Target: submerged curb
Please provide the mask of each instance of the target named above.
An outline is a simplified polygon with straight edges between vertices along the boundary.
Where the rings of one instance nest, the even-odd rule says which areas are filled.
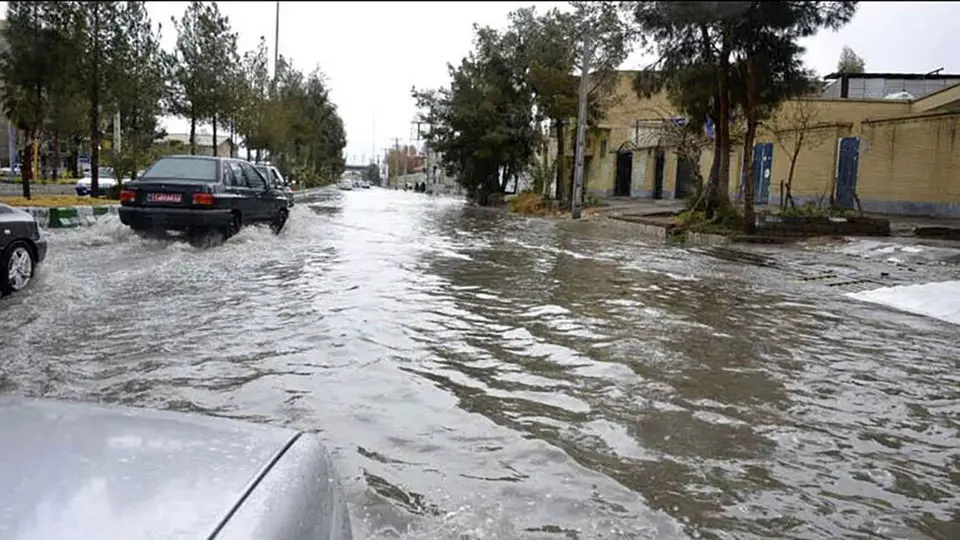
[[[118,205],[99,205],[97,206],[40,207],[21,207],[21,209],[31,214],[41,227],[52,228],[73,228],[93,225],[100,217],[111,214],[116,214]]]
[[[329,185],[316,188],[312,188],[304,190],[295,191],[293,192],[295,201],[299,201],[308,199],[313,195],[327,191],[330,191],[336,187],[332,185]]]

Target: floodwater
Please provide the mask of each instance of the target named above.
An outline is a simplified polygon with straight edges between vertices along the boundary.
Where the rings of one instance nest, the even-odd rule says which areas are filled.
[[[522,219],[427,195],[375,190],[323,192],[314,202],[300,202],[281,236],[249,228],[220,247],[203,250],[178,242],[137,239],[112,218],[88,229],[53,232],[49,259],[28,292],[0,300],[0,391],[204,413],[321,431],[339,466],[359,538],[459,539],[570,538],[960,538],[960,328],[941,322],[850,301],[834,291],[789,280],[775,270],[712,258],[689,250],[641,243],[596,220],[578,223]]]

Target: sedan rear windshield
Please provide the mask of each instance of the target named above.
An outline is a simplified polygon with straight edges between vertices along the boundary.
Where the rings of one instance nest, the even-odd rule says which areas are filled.
[[[149,167],[142,175],[140,179],[175,179],[194,180],[208,182],[217,182],[217,161],[210,159],[199,159],[186,157],[184,158],[162,158]]]

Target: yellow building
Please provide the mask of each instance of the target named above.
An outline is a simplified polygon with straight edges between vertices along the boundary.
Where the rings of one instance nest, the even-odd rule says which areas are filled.
[[[844,77],[824,90],[824,96],[841,93],[844,97],[818,97],[793,100],[784,104],[775,116],[759,131],[754,151],[759,204],[779,204],[789,172],[798,137],[803,136],[794,166],[792,194],[797,205],[813,200],[833,200],[840,206],[855,208],[858,201],[865,212],[960,217],[960,83],[960,75],[863,74]],[[605,118],[589,137],[585,161],[585,193],[600,197],[683,198],[695,190],[695,170],[707,179],[712,159],[712,144],[704,137],[699,163],[688,163],[676,151],[680,130],[672,127],[683,121],[663,94],[641,100],[631,86],[636,72],[620,72],[615,103],[607,110]],[[731,156],[730,195],[736,197],[741,189],[741,150],[736,147]],[[572,177],[574,149],[572,133],[565,134],[566,176]],[[892,88],[905,94],[873,96],[887,92]],[[554,139],[551,154],[557,155]]]

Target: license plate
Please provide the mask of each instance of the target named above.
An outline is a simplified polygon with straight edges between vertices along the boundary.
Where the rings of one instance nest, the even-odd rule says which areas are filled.
[[[178,193],[149,193],[147,197],[148,202],[166,202],[179,203],[182,199],[182,195]]]

